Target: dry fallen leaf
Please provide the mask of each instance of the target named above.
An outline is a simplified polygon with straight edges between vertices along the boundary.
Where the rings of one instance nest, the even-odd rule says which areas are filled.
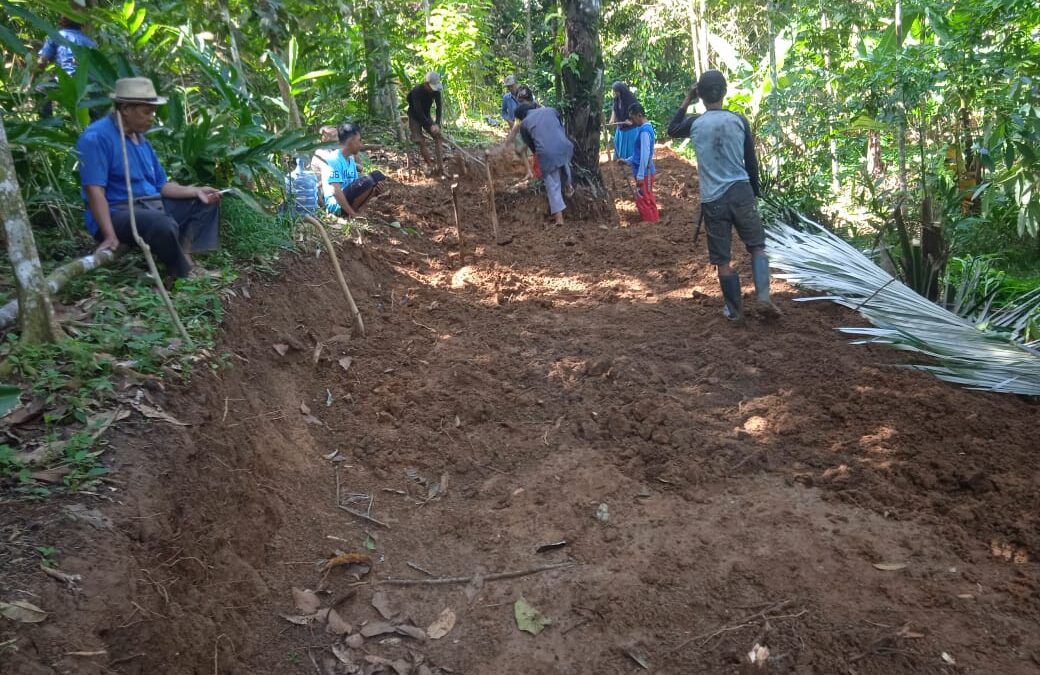
[[[390,608],[388,599],[385,593],[381,591],[377,591],[373,595],[371,602],[372,606],[376,609],[383,618],[391,621],[396,613]]]
[[[289,345],[281,343],[277,343],[272,345],[274,350],[281,356],[285,356],[289,350]]]
[[[318,365],[323,350],[325,345],[321,342],[318,342],[315,347],[313,355],[313,365]]]
[[[400,634],[418,640],[425,640],[427,636],[424,630],[415,626],[409,625],[396,625],[396,631]]]
[[[136,402],[132,402],[131,405],[146,418],[161,420],[176,426],[190,426],[189,424],[181,421],[167,413],[161,411],[156,408],[143,403]]]
[[[341,368],[345,371],[349,371],[353,361],[352,357],[348,356],[346,357],[340,358],[338,362]]]
[[[111,529],[113,525],[112,520],[97,509],[87,509],[83,504],[72,504],[62,507],[65,514],[74,520],[78,520],[86,523],[97,529]]]
[[[327,561],[322,570],[326,574],[336,567],[346,565],[364,565],[372,568],[372,561],[370,555],[359,553],[346,553],[337,556]]]
[[[396,628],[388,622],[375,621],[367,624],[361,628],[360,633],[363,637],[372,637],[396,632]]]
[[[435,640],[442,638],[452,631],[456,621],[456,614],[449,608],[445,608],[434,622],[428,628],[426,632],[428,637]]]
[[[44,621],[47,617],[47,612],[32,604],[24,601],[15,601],[10,603],[4,602],[0,602],[0,614],[6,618],[15,621],[25,623],[38,623]]]
[[[295,607],[304,614],[313,614],[317,612],[321,605],[321,601],[313,591],[300,589],[293,587],[292,592]]]
[[[364,637],[360,633],[356,633],[346,638],[345,643],[347,646],[353,649],[361,649],[364,644]]]
[[[955,659],[948,653],[944,651],[940,654],[943,661],[950,665],[955,665],[956,663]]]
[[[351,632],[353,627],[344,621],[334,609],[330,609],[327,618],[326,631],[331,634],[338,635],[344,635]]]
[[[880,570],[885,571],[895,571],[903,569],[907,567],[907,563],[881,562],[879,563],[873,563],[873,567]]]
[[[355,663],[348,651],[343,645],[337,644],[333,644],[331,649],[336,658],[342,663],[348,666],[355,666]],[[353,670],[349,672],[358,672]]]
[[[41,569],[44,573],[53,578],[64,583],[70,587],[76,587],[74,586],[83,580],[80,574],[70,574],[41,564]]]
[[[622,652],[645,670],[650,670],[650,665],[649,660],[642,650],[630,645],[629,647],[623,647]]]
[[[296,625],[308,625],[319,619],[319,614],[299,615],[293,615],[279,614],[280,617]]]

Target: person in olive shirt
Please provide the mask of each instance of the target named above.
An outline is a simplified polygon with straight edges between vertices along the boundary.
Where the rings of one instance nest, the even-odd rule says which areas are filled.
[[[443,166],[440,141],[441,137],[440,127],[442,115],[442,84],[438,72],[432,71],[426,74],[424,82],[411,89],[407,96],[407,113],[412,141],[419,145],[421,156],[427,163],[431,163],[424,131],[433,138],[436,160],[436,168],[439,174],[443,174]],[[431,118],[431,109],[436,103],[436,116]]]

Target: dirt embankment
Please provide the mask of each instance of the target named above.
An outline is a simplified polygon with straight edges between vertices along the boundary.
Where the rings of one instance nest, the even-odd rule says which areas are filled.
[[[460,261],[447,185],[413,177],[371,205],[381,220],[421,230],[422,236],[376,233],[340,253],[369,330],[365,338],[347,338],[350,319],[324,256],[302,258],[278,278],[249,280],[249,296],[232,298],[222,347],[235,365],[165,394],[165,407],[191,427],[139,424],[119,431],[110,453],[116,480],[108,492],[76,499],[112,518],[112,528],[97,530],[63,517],[58,505],[5,501],[0,537],[2,600],[27,599],[52,613],[42,624],[0,624],[3,673],[254,674],[385,672],[500,674],[644,672],[671,673],[1035,673],[1040,667],[1040,535],[1035,407],[1014,398],[970,393],[896,367],[907,358],[897,352],[848,345],[833,328],[859,319],[832,305],[792,303],[790,289],[775,285],[785,317],[736,327],[723,320],[712,270],[692,244],[696,186],[692,166],[662,150],[658,188],[663,217],[658,225],[638,223],[620,166],[604,166],[618,216],[589,218],[572,209],[563,229],[549,225],[543,196],[515,187],[518,172],[499,179],[498,213],[508,246],[493,243],[484,193],[476,178],[463,179],[459,195],[466,256]],[[311,589],[357,634],[379,622],[428,629],[449,608],[457,619],[441,639],[386,633],[345,641],[321,621],[295,625],[292,588]],[[569,560],[580,565],[516,578],[452,585],[372,586],[360,580],[488,575]],[[29,551],[41,543],[59,547],[63,569],[83,576],[81,587],[71,590],[40,573]],[[553,622],[537,637],[517,630],[513,604],[521,596]],[[337,568],[324,577],[319,565],[337,550],[370,555],[371,571]],[[538,546],[562,541],[568,544],[539,554]],[[379,523],[336,508],[339,502]]]

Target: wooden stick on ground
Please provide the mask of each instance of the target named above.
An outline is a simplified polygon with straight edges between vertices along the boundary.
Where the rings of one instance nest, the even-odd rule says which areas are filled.
[[[394,585],[398,586],[421,585],[444,585],[466,583],[472,582],[475,576],[461,576],[457,577],[435,577],[424,579],[398,579],[392,578],[374,582],[374,585]],[[544,565],[523,570],[495,573],[482,576],[484,582],[517,578],[557,569],[564,569],[577,566],[578,562],[568,561],[568,562]]]
[[[189,349],[194,349],[194,344],[187,332],[171,299],[164,285],[148,245],[140,236],[137,228],[134,203],[126,144],[126,139],[124,125],[121,115],[117,110],[116,117],[120,133],[120,138],[124,167],[131,228],[135,242],[144,255],[150,272],[155,282],[157,288],[169,312],[178,331]]]
[[[500,238],[499,232],[495,193],[493,176],[488,158],[487,152],[485,150],[484,159],[484,167],[486,172],[489,194],[488,198],[490,207],[493,231],[496,243],[503,243]]]
[[[457,195],[458,181],[451,183],[450,188],[456,230],[459,246],[459,253],[460,267],[464,264],[465,256],[463,234],[462,236],[459,217]]]
[[[390,526],[386,523],[379,520],[371,516],[343,505],[337,504],[338,508],[354,516],[385,528],[390,529]]]
[[[486,157],[484,161],[479,158],[471,154],[465,150],[452,139],[442,132],[442,136],[452,147],[465,156],[477,163],[486,166]]]
[[[340,267],[336,251],[328,234],[323,224],[317,218],[305,214],[304,219],[316,227],[329,253],[337,278],[346,298],[352,316],[353,326],[358,333],[363,336],[365,332],[363,321],[358,308],[353,298]]]

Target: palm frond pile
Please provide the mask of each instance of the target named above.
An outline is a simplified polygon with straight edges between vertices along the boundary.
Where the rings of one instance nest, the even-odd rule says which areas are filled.
[[[1030,317],[1040,305],[1040,292],[1033,293],[1013,306],[994,311],[988,302],[982,306],[959,303],[970,318],[962,317],[924,298],[893,277],[844,240],[795,211],[784,210],[785,223],[779,217],[767,228],[771,266],[782,273],[774,275],[793,284],[824,292],[829,295],[798,300],[830,300],[859,312],[874,326],[838,328],[844,333],[866,336],[853,344],[882,344],[926,355],[935,361],[937,365],[914,365],[910,367],[931,373],[940,379],[974,389],[1040,396],[1040,341],[1025,343],[1023,336]]]

